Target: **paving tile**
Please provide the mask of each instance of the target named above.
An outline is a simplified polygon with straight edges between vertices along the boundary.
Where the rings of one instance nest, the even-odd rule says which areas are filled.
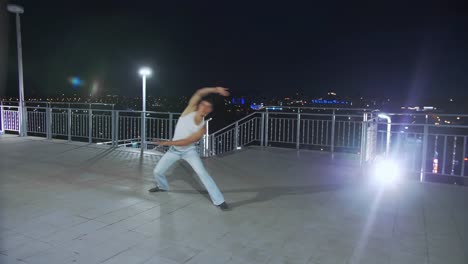
[[[153,184],[151,172],[158,159],[146,154],[141,164],[139,153],[119,149],[113,150],[75,142],[51,141],[13,138],[7,143],[0,135],[0,162],[9,161],[16,167],[0,178],[0,211],[2,215],[0,223],[0,263],[54,264],[133,263],[161,264],[188,263],[291,263],[332,264],[370,263],[374,264],[437,263],[468,263],[466,258],[468,235],[466,204],[468,189],[440,184],[425,184],[406,182],[397,189],[380,192],[376,187],[351,181],[344,176],[340,165],[347,164],[346,174],[353,175],[359,170],[343,157],[332,160],[320,153],[280,149],[266,149],[248,148],[233,155],[206,159],[205,163],[232,206],[232,211],[222,212],[192,186],[193,172],[182,166],[169,171],[168,178],[174,191],[169,193],[149,194],[146,190]]]

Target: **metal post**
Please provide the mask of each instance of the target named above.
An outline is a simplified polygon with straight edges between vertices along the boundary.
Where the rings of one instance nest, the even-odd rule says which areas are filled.
[[[119,139],[119,111],[115,111],[114,109],[115,113],[115,147],[118,147]]]
[[[264,135],[265,131],[264,133],[265,125],[265,113],[261,113],[261,118],[260,131],[261,129],[260,134],[260,146],[264,147]]]
[[[140,134],[141,142],[141,153],[142,155],[146,147],[146,75],[142,75],[142,108],[143,114],[142,112],[141,127],[141,136]]]
[[[446,160],[447,143],[447,135],[445,135],[444,138],[444,148],[443,152],[442,169],[442,174],[445,174]]]
[[[92,139],[93,123],[92,117],[93,118],[92,112],[91,105],[90,106],[88,114],[88,143],[90,144],[92,143]]]
[[[427,157],[426,152],[427,152],[428,136],[428,128],[429,128],[427,124],[425,124],[424,127],[423,144],[422,151],[421,164],[420,177],[420,181],[423,182],[425,181],[425,169]]]
[[[336,116],[335,109],[333,109],[332,120],[331,137],[331,153],[334,153],[334,148],[335,142],[334,144],[335,138],[335,130]]]
[[[235,122],[235,135],[234,133],[235,141],[235,148],[236,150],[238,146],[239,148],[239,126],[238,122],[239,121]]]
[[[268,147],[268,133],[269,125],[268,121],[269,117],[268,108],[266,109],[265,118],[266,116],[265,121],[265,137],[264,139],[265,145],[263,146]]]
[[[300,123],[301,119],[300,114],[300,108],[298,109],[297,118],[296,135],[296,149],[299,150],[300,148]]]
[[[169,131],[168,140],[171,140],[173,136],[173,113],[169,113]],[[208,131],[208,128],[207,129]]]
[[[457,136],[454,136],[453,147],[452,158],[451,175],[454,175],[455,171],[456,160],[456,156],[457,140]],[[462,161],[463,159],[465,157],[462,157]]]
[[[3,110],[3,102],[0,101],[0,134],[3,134],[4,132],[4,124],[5,120]]]
[[[146,144],[145,143],[145,137],[146,133],[145,132],[145,112],[144,110],[141,114],[141,129],[140,133],[141,145],[140,143],[141,151],[141,155],[143,155]]]
[[[215,139],[214,135],[211,135],[211,142],[210,151],[210,155],[214,155],[212,156],[216,155],[215,149],[216,151]]]
[[[49,107],[47,107],[46,110],[46,135],[47,139],[52,139],[52,109]]]
[[[361,141],[360,160],[360,165],[361,167],[364,163],[364,160],[366,155],[367,137],[367,123],[368,125],[367,117],[367,113],[364,113],[361,127]]]
[[[462,161],[461,172],[460,176],[465,177],[464,175],[465,165],[465,160],[464,160],[466,156],[466,148],[467,140],[467,136],[464,136],[463,145],[463,149],[462,151],[463,155],[461,161]]]
[[[116,129],[116,125],[115,122],[116,124],[115,115],[116,115],[114,110],[112,110],[111,115],[111,129],[112,137],[111,135],[112,141],[112,147],[115,147],[116,139],[115,140],[116,131],[115,133]]]
[[[67,127],[68,131],[68,141],[71,141],[71,133],[72,123],[71,116],[72,118],[72,113],[70,108],[68,108],[68,119],[67,117],[68,125]]]
[[[211,118],[207,120],[206,119],[205,125],[206,129],[204,137],[204,146],[203,144],[204,150],[204,157],[208,157],[209,155],[209,122],[213,119]]]
[[[25,106],[24,97],[24,85],[23,72],[22,49],[21,32],[20,13],[16,12],[16,20],[17,50],[18,60],[19,94],[19,136],[23,137],[27,135],[27,114]]]

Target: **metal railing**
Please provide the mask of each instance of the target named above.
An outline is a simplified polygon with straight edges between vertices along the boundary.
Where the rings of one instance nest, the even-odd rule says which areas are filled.
[[[255,144],[266,147],[268,146],[291,147],[298,149],[309,149],[358,153],[361,149],[362,127],[363,121],[367,115],[372,115],[372,111],[361,109],[343,109],[321,108],[295,107],[266,107],[262,111],[253,113],[220,130],[215,132],[209,136],[209,149],[208,153],[211,155],[217,155],[230,152],[251,144]],[[281,109],[282,111],[272,111],[268,109]]]
[[[96,109],[96,105],[92,104],[70,104],[71,107],[61,107],[62,103],[55,104],[35,102],[33,106],[27,106],[27,131],[29,135],[38,136],[42,136],[50,139],[54,138],[72,141],[81,141],[91,143],[98,143],[111,145],[116,147],[120,145],[125,146],[130,145],[139,147],[141,144],[141,121],[144,115],[142,111],[127,111],[107,109]],[[170,139],[176,124],[179,113],[173,113],[155,112],[147,111],[145,114],[147,144],[151,147],[151,141],[154,139]],[[15,133],[19,131],[19,127],[18,106],[11,102],[0,105],[0,123],[2,132],[11,132]],[[97,104],[97,106],[113,106],[105,104]],[[127,144],[118,144],[123,141]]]
[[[466,166],[468,161],[467,153],[468,135],[468,124],[467,126],[468,115],[438,114],[427,115],[425,114],[411,114],[391,113],[386,114],[392,118],[392,122],[390,125],[385,122],[378,122],[378,126],[376,142],[376,148],[378,153],[385,153],[388,143],[390,156],[401,161],[402,167],[411,172],[419,174],[420,180],[423,181],[429,176],[449,176],[453,178],[468,177]]]
[[[205,135],[197,145],[200,153],[205,157],[226,154],[250,145],[256,145],[264,147],[278,147],[324,151],[333,153],[338,152],[352,153],[358,155],[361,164],[371,161],[378,155],[391,155],[401,160],[402,167],[411,172],[418,173],[422,181],[429,175],[439,175],[458,177],[467,177],[467,156],[468,124],[459,122],[468,120],[468,115],[437,115],[394,113],[387,114],[393,120],[390,124],[379,118],[379,112],[366,109],[348,109],[289,107],[266,107],[260,111],[255,112],[213,133]],[[27,106],[27,131],[31,135],[92,143],[106,144],[115,147],[141,147],[141,120],[146,120],[145,134],[147,149],[155,147],[150,143],[155,139],[171,139],[180,113],[128,111],[105,109],[96,109],[92,107],[78,108],[67,108],[47,105],[45,106]],[[18,132],[18,106],[10,105],[0,105],[0,131],[14,133]]]

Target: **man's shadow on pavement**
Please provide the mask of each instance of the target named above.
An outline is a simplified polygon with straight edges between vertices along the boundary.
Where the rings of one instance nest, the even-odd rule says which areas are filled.
[[[231,208],[234,208],[254,203],[269,201],[284,195],[297,195],[336,191],[351,187],[352,184],[348,183],[349,184],[328,184],[320,185],[298,186],[271,186],[252,188],[246,188],[223,190],[222,193],[257,193],[255,197],[240,201],[230,203],[227,201]],[[201,194],[211,201],[208,193],[202,184],[198,180],[196,174],[194,173],[189,165],[184,163],[181,167],[186,171],[189,177],[177,174],[172,177],[172,180],[181,180],[187,182],[195,190],[176,190],[170,191],[175,193],[196,194]]]

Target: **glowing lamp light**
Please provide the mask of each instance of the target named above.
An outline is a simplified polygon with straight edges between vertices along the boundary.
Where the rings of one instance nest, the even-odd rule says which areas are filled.
[[[25,13],[24,12],[24,11],[23,7],[19,6],[20,5],[8,4],[7,6],[7,10],[12,13],[21,14]]]
[[[400,180],[401,176],[401,171],[400,167],[396,161],[388,159],[381,159],[376,162],[373,174],[372,176],[377,183],[385,185],[391,185],[395,184]]]
[[[152,74],[152,70],[148,67],[143,67],[139,69],[139,74],[142,76],[150,76]]]

